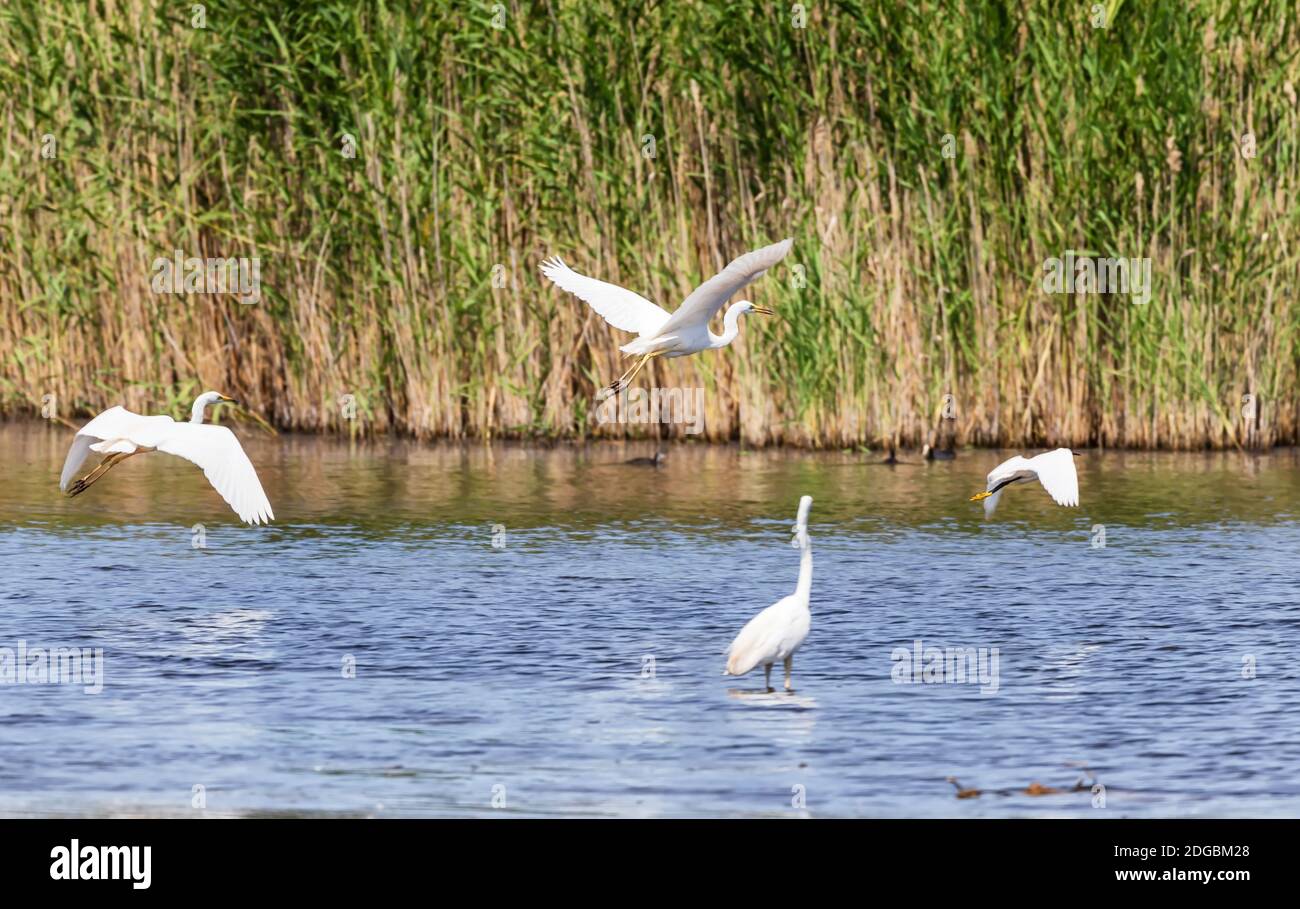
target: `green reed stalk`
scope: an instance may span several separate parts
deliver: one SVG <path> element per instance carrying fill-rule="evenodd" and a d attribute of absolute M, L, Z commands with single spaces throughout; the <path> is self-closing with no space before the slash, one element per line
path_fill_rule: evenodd
<path fill-rule="evenodd" d="M 1094 28 L 1092 4 L 855 0 L 809 5 L 804 24 L 781 4 L 542 0 L 491 5 L 335 0 L 299 5 L 266 0 L 208 3 L 201 29 L 188 6 L 149 0 L 10 0 L 0 21 L 0 410 L 33 413 L 51 393 L 72 417 L 115 403 L 181 412 L 190 393 L 212 386 L 238 395 L 280 428 L 447 437 L 582 437 L 645 433 L 645 428 L 597 425 L 590 396 L 622 368 L 619 334 L 538 278 L 537 262 L 558 252 L 578 270 L 630 286 L 669 308 L 733 255 L 789 235 L 797 239 L 790 259 L 746 293 L 783 313 L 774 323 L 750 319 L 734 349 L 652 365 L 645 382 L 707 388 L 707 438 L 815 446 L 930 442 L 949 394 L 958 442 L 988 445 L 1091 444 L 1191 448 L 1300 442 L 1297 129 L 1300 38 L 1286 0 L 1111 3 L 1108 27 Z M 1120 296 L 1042 293 L 1043 261 L 1069 249 L 1152 260 L 1153 289 L 1145 307 Z M 259 256 L 262 299 L 153 294 L 150 263 L 181 248 L 187 256 Z"/>

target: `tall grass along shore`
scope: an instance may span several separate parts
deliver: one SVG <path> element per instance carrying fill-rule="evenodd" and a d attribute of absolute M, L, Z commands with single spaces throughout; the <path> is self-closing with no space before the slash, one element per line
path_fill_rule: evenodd
<path fill-rule="evenodd" d="M 203 388 L 224 390 L 280 428 L 440 437 L 684 436 L 689 425 L 601 422 L 592 395 L 623 369 L 623 335 L 541 279 L 536 264 L 556 253 L 581 272 L 628 286 L 669 308 L 735 255 L 790 235 L 793 253 L 745 294 L 782 317 L 749 319 L 732 349 L 651 364 L 637 384 L 703 392 L 703 439 L 806 446 L 909 445 L 952 436 L 959 445 L 1262 446 L 1300 442 L 1298 34 L 1292 0 L 1020 3 L 844 0 L 812 4 L 545 0 L 491 3 L 240 0 L 197 5 L 146 0 L 10 0 L 0 7 L 0 410 L 76 419 L 113 403 L 180 414 Z"/>

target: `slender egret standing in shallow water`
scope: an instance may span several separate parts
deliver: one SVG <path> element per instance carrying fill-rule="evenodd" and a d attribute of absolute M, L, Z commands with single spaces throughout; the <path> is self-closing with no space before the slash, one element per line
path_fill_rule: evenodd
<path fill-rule="evenodd" d="M 231 430 L 223 426 L 203 424 L 204 413 L 208 405 L 219 403 L 238 403 L 224 395 L 209 390 L 194 401 L 189 423 L 178 423 L 168 416 L 143 416 L 116 406 L 98 415 L 78 432 L 65 461 L 59 487 L 70 496 L 79 495 L 114 466 L 136 454 L 157 450 L 182 457 L 201 467 L 208 480 L 242 520 L 250 524 L 269 523 L 274 516 L 254 468 Z M 89 474 L 72 484 L 73 478 L 91 450 L 106 456 Z"/>
<path fill-rule="evenodd" d="M 640 356 L 639 360 L 606 390 L 612 394 L 626 387 L 646 363 L 654 357 L 678 357 L 728 346 L 738 336 L 740 315 L 751 312 L 770 315 L 775 313 L 744 300 L 736 302 L 725 312 L 723 333 L 715 336 L 708 328 L 709 322 L 731 296 L 784 258 L 792 247 L 792 239 L 787 239 L 736 258 L 719 273 L 695 289 L 673 314 L 630 290 L 577 273 L 557 257 L 543 261 L 541 270 L 545 276 L 562 289 L 578 296 L 615 328 L 639 334 L 639 338 L 620 347 L 620 351 Z"/>
<path fill-rule="evenodd" d="M 800 499 L 794 542 L 802 551 L 799 577 L 795 592 L 763 610 L 745 625 L 727 650 L 727 662 L 724 675 L 742 676 L 759 664 L 764 666 L 766 690 L 771 691 L 770 674 L 773 663 L 780 659 L 784 663 L 786 691 L 792 690 L 791 675 L 793 654 L 802 645 L 810 630 L 811 616 L 809 603 L 812 572 L 811 546 L 807 531 L 807 520 L 812 501 L 812 497 L 804 496 Z"/>
<path fill-rule="evenodd" d="M 970 502 L 983 500 L 986 517 L 992 515 L 997 506 L 1003 488 L 1013 484 L 1038 480 L 1054 501 L 1061 506 L 1077 506 L 1079 502 L 1078 479 L 1073 459 L 1077 454 L 1065 447 L 1030 457 L 1015 456 L 1000 464 L 988 474 L 986 490 L 971 497 Z"/>

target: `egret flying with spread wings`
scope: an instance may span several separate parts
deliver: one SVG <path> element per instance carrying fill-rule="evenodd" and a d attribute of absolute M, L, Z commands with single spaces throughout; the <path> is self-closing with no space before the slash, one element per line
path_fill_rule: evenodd
<path fill-rule="evenodd" d="M 986 490 L 971 497 L 970 502 L 983 500 L 986 517 L 992 515 L 997 506 L 1003 488 L 1013 484 L 1038 480 L 1054 501 L 1061 506 L 1077 506 L 1079 502 L 1078 478 L 1073 458 L 1078 455 L 1069 448 L 1060 448 L 1029 458 L 1015 456 L 1000 464 L 988 474 Z"/>
<path fill-rule="evenodd" d="M 775 314 L 770 310 L 758 307 L 745 299 L 734 304 L 725 313 L 723 334 L 716 335 L 709 331 L 708 323 L 730 297 L 783 259 L 792 247 L 792 238 L 737 257 L 719 273 L 695 289 L 672 314 L 631 290 L 577 273 L 556 256 L 541 264 L 542 273 L 559 287 L 579 297 L 615 328 L 639 334 L 639 338 L 620 347 L 623 352 L 641 356 L 634 366 L 607 388 L 610 394 L 625 388 L 645 364 L 654 357 L 678 357 L 729 345 L 739 334 L 739 316 L 745 313 Z"/>
<path fill-rule="evenodd" d="M 238 403 L 224 395 L 210 391 L 199 396 L 193 404 L 189 423 L 178 423 L 168 416 L 143 416 L 116 406 L 98 415 L 78 432 L 65 461 L 59 487 L 70 497 L 79 495 L 115 465 L 136 454 L 156 450 L 180 456 L 200 466 L 208 480 L 242 520 L 250 524 L 268 523 L 275 518 L 255 470 L 234 434 L 227 427 L 202 423 L 207 406 L 218 403 Z M 89 474 L 73 483 L 73 479 L 91 450 L 106 456 Z"/>
<path fill-rule="evenodd" d="M 802 550 L 800 570 L 795 592 L 763 610 L 745 625 L 727 650 L 727 662 L 723 674 L 737 676 L 746 674 L 756 666 L 763 665 L 765 672 L 765 688 L 771 692 L 770 675 L 772 665 L 778 660 L 783 661 L 785 673 L 785 690 L 791 690 L 792 656 L 808 636 L 811 622 L 810 595 L 812 572 L 811 544 L 807 532 L 807 520 L 812 502 L 811 496 L 803 496 L 800 501 L 793 543 Z"/>

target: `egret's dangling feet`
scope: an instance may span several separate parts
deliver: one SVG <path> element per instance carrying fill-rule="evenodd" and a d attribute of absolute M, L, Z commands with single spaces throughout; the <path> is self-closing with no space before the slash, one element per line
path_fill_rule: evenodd
<path fill-rule="evenodd" d="M 626 382 L 635 365 L 613 382 L 603 388 L 598 395 L 598 400 L 604 400 L 618 393 L 626 386 Z"/>
<path fill-rule="evenodd" d="M 87 489 L 110 469 L 130 455 L 122 453 L 111 453 L 104 458 L 92 471 L 72 485 L 65 494 L 69 497 L 75 497 Z"/>
<path fill-rule="evenodd" d="M 629 385 L 631 381 L 650 359 L 657 355 L 656 353 L 650 353 L 642 356 L 640 360 L 620 378 L 607 387 L 605 396 L 617 394 Z"/>

